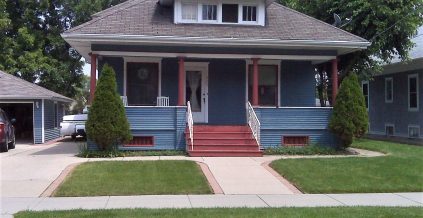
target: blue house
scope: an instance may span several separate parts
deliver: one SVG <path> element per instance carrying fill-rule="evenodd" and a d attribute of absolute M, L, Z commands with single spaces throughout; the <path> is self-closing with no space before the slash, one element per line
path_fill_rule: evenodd
<path fill-rule="evenodd" d="M 314 65 L 326 62 L 332 63 L 334 91 L 335 98 L 338 83 L 337 56 L 363 49 L 369 45 L 368 41 L 274 2 L 267 0 L 242 1 L 238 0 L 217 1 L 167 0 L 130 0 L 115 6 L 94 15 L 92 20 L 65 32 L 62 37 L 86 59 L 91 61 L 92 71 L 91 87 L 95 87 L 96 69 L 98 65 L 99 75 L 104 64 L 110 64 L 116 72 L 118 90 L 127 106 L 126 110 L 134 140 L 120 148 L 125 150 L 187 149 L 191 156 L 261 156 L 261 149 L 282 145 L 303 145 L 311 143 L 326 145 L 336 145 L 336 139 L 326 128 L 333 109 L 316 107 L 315 98 L 316 89 Z"/>
<path fill-rule="evenodd" d="M 51 141 L 60 137 L 60 123 L 65 113 L 65 109 L 66 105 L 73 101 L 73 100 L 32 83 L 26 81 L 0 70 L 0 106 L 7 114 L 11 118 L 16 118 L 16 123 L 14 124 L 17 143 L 26 143 L 41 144 Z"/>
<path fill-rule="evenodd" d="M 391 64 L 385 65 L 382 73 L 374 77 L 372 81 L 363 82 L 362 87 L 367 101 L 369 116 L 369 134 L 374 136 L 400 140 L 407 139 L 408 142 L 413 142 L 423 144 L 423 34 L 423 27 L 419 27 L 417 36 L 411 40 L 415 43 L 415 46 L 410 52 L 411 61 L 403 62 L 397 58 L 393 60 Z"/>

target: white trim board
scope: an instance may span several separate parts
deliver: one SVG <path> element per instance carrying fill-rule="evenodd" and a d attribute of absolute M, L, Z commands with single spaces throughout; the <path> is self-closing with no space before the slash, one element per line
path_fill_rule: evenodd
<path fill-rule="evenodd" d="M 45 126 L 44 126 L 45 124 L 44 120 L 45 116 L 45 102 L 43 98 L 41 103 L 42 117 L 42 143 L 45 143 Z"/>

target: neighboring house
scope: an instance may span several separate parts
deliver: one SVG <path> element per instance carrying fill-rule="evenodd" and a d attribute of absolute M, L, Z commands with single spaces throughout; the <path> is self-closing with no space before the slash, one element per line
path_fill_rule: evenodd
<path fill-rule="evenodd" d="M 391 64 L 384 66 L 383 73 L 374 77 L 370 82 L 363 82 L 362 87 L 365 95 L 369 113 L 369 134 L 376 136 L 388 136 L 394 139 L 410 139 L 409 142 L 414 142 L 423 143 L 423 27 L 420 27 L 417 36 L 412 40 L 416 45 L 410 52 L 411 61 L 403 62 L 396 57 Z"/>
<path fill-rule="evenodd" d="M 95 14 L 92 20 L 65 32 L 62 37 L 92 64 L 91 87 L 95 87 L 95 72 L 97 63 L 100 76 L 102 66 L 107 63 L 113 67 L 116 72 L 118 90 L 127 103 L 126 110 L 134 140 L 120 148 L 131 150 L 154 149 L 186 149 L 192 156 L 230 156 L 261 155 L 260 150 L 271 146 L 313 143 L 332 146 L 336 144 L 336 139 L 328 130 L 328 122 L 333 109 L 315 107 L 315 64 L 331 62 L 333 71 L 333 83 L 337 85 L 337 56 L 365 48 L 369 45 L 368 41 L 274 2 L 261 0 L 243 1 L 235 0 L 219 1 L 163 0 L 129 0 L 124 3 Z"/>
<path fill-rule="evenodd" d="M 41 144 L 60 137 L 60 123 L 64 114 L 65 105 L 73 101 L 66 97 L 14 76 L 0 70 L 0 107 L 7 113 L 10 118 L 16 118 L 15 129 L 16 140 L 19 142 L 30 142 L 36 144 Z"/>

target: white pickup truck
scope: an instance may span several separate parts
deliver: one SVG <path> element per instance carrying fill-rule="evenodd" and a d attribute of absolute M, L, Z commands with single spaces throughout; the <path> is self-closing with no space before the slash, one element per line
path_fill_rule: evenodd
<path fill-rule="evenodd" d="M 76 139 L 78 135 L 83 137 L 86 138 L 85 124 L 87 120 L 88 116 L 88 114 L 80 114 L 76 115 L 67 115 L 63 117 L 63 122 L 60 123 L 60 132 L 61 136 L 70 136 L 73 138 L 71 139 Z"/>

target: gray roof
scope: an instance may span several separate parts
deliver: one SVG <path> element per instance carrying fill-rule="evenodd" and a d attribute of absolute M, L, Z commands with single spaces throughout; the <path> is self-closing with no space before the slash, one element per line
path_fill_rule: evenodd
<path fill-rule="evenodd" d="M 65 102 L 72 102 L 73 100 L 64 96 L 39 86 L 35 84 L 31 83 L 0 70 L 0 101 L 5 99 L 12 100 L 40 99 L 46 99 Z"/>
<path fill-rule="evenodd" d="M 174 24 L 173 19 L 173 9 L 170 7 L 164 7 L 157 4 L 158 0 L 130 0 L 100 12 L 94 15 L 92 20 L 66 31 L 64 35 L 75 34 L 101 34 L 161 36 L 197 37 L 218 38 L 259 39 L 298 40 L 335 41 L 362 42 L 367 42 L 366 40 L 321 21 L 276 3 L 272 3 L 267 7 L 266 22 L 265 26 L 222 25 L 194 24 Z"/>

